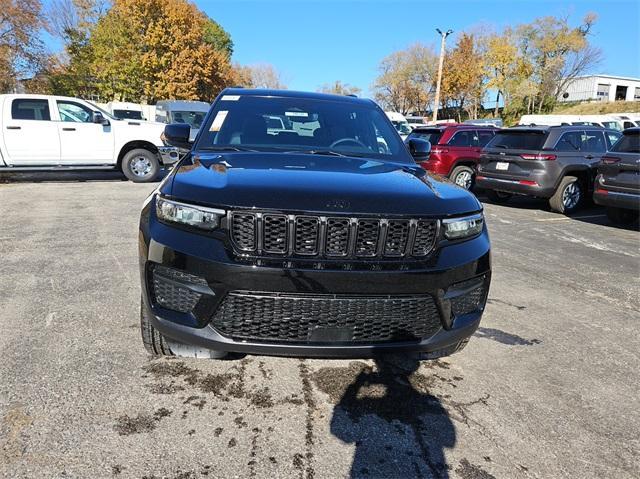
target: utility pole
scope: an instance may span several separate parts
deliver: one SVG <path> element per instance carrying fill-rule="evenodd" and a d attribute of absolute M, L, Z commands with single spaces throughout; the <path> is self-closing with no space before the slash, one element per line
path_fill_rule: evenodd
<path fill-rule="evenodd" d="M 440 91 L 444 58 L 445 52 L 445 45 L 446 37 L 454 31 L 450 29 L 443 33 L 440 29 L 435 29 L 441 37 L 441 48 L 440 53 L 438 73 L 437 80 L 435 97 L 433 111 L 433 122 L 436 122 L 437 118 L 440 98 Z"/>

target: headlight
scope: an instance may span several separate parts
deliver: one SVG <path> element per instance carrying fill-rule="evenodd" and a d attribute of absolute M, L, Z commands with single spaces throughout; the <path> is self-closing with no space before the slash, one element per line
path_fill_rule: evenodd
<path fill-rule="evenodd" d="M 446 238 L 452 240 L 461 239 L 477 235 L 482 231 L 484 222 L 482 213 L 480 213 L 465 217 L 442 220 L 444 235 Z"/>
<path fill-rule="evenodd" d="M 186 204 L 169 200 L 158 196 L 156 199 L 156 213 L 159 218 L 165 221 L 181 224 L 207 230 L 212 230 L 218 227 L 220 223 L 220 218 L 225 215 L 225 211 L 222 210 Z"/>

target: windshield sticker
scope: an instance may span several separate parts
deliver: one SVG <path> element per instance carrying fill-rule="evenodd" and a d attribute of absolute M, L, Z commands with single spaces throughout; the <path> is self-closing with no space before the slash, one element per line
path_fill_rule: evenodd
<path fill-rule="evenodd" d="M 225 95 L 220 99 L 223 101 L 236 101 L 240 99 L 240 95 Z"/>
<path fill-rule="evenodd" d="M 221 128 L 227 116 L 228 112 L 229 111 L 223 110 L 218 112 L 210 128 L 210 132 L 215 132 L 220 131 Z"/>
<path fill-rule="evenodd" d="M 286 114 L 285 115 L 289 117 L 308 117 L 309 115 L 309 114 L 305 112 L 300 112 L 288 111 L 284 113 Z"/>

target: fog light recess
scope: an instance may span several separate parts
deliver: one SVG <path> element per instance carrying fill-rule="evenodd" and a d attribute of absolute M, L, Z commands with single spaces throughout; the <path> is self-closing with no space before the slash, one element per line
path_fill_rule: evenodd
<path fill-rule="evenodd" d="M 202 293 L 190 289 L 189 285 L 207 286 L 206 279 L 182 271 L 160 265 L 154 265 L 151 270 L 152 274 L 152 287 L 153 299 L 155 303 L 162 307 L 179 312 L 186 313 L 191 312 L 202 296 Z"/>

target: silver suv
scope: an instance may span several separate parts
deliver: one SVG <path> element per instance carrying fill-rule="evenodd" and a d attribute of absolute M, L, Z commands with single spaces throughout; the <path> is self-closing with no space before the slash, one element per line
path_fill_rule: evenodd
<path fill-rule="evenodd" d="M 548 199 L 551 209 L 560 213 L 570 214 L 577 209 L 592 188 L 596 172 L 596 167 L 603 155 L 622 134 L 618 131 L 581 125 L 577 126 L 516 127 L 500 130 L 482 151 L 477 171 L 476 186 L 485 189 L 490 200 L 496 202 L 506 202 L 514 193 Z"/>

